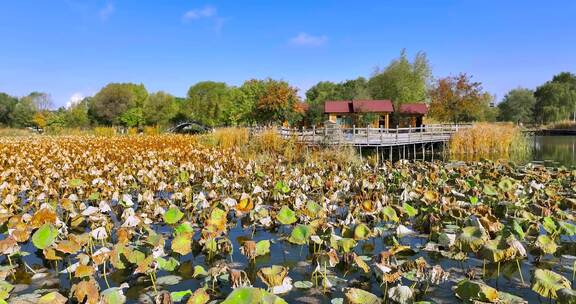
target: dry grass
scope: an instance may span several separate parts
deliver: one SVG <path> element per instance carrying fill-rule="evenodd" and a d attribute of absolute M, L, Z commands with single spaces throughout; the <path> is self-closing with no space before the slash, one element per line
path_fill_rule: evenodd
<path fill-rule="evenodd" d="M 116 129 L 112 127 L 95 127 L 93 130 L 94 135 L 98 136 L 107 137 L 111 137 L 116 135 Z"/>
<path fill-rule="evenodd" d="M 467 129 L 463 129 L 454 134 L 449 143 L 449 150 L 450 156 L 462 159 L 493 158 L 503 158 L 508 159 L 518 154 L 525 153 L 528 149 L 527 141 L 519 128 L 513 124 L 502 124 L 478 123 Z"/>
<path fill-rule="evenodd" d="M 225 128 L 217 129 L 214 133 L 207 135 L 212 138 L 213 144 L 219 147 L 224 149 L 233 148 L 240 148 L 248 145 L 249 135 L 248 129 L 242 128 L 230 128 Z"/>
<path fill-rule="evenodd" d="M 38 133 L 30 132 L 32 131 L 26 129 L 6 128 L 0 128 L 0 137 L 28 136 L 35 135 Z"/>

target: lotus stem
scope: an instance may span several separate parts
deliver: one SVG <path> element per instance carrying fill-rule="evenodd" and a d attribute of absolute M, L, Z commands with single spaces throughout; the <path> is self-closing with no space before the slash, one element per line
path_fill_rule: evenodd
<path fill-rule="evenodd" d="M 7 259 L 8 259 L 11 270 L 12 277 L 15 281 L 16 279 L 13 269 L 13 264 L 9 254 L 7 254 Z"/>
<path fill-rule="evenodd" d="M 519 259 L 516 259 L 516 262 L 518 269 L 522 284 L 525 285 L 524 279 L 523 278 L 522 271 L 520 265 Z"/>
<path fill-rule="evenodd" d="M 104 260 L 103 267 L 103 274 L 104 278 L 107 288 L 111 288 L 110 287 L 107 277 L 106 266 L 107 262 L 105 261 Z"/>
<path fill-rule="evenodd" d="M 486 271 L 486 259 L 483 259 L 483 275 L 482 277 L 485 281 Z"/>
<path fill-rule="evenodd" d="M 23 262 L 24 266 L 29 269 L 32 273 L 36 274 L 37 272 L 33 269 L 24 261 Z"/>
<path fill-rule="evenodd" d="M 151 279 L 154 291 L 157 296 L 158 293 L 156 285 L 154 276 L 152 272 L 149 275 L 150 279 Z"/>
<path fill-rule="evenodd" d="M 497 275 L 496 282 L 496 286 L 498 286 L 499 279 L 500 273 L 500 262 L 498 262 L 497 265 Z"/>

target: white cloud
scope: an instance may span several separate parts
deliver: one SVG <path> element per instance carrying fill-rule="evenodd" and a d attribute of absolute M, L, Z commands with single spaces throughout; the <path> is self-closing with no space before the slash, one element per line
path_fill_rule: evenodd
<path fill-rule="evenodd" d="M 82 93 L 78 92 L 72 95 L 69 100 L 66 104 L 66 108 L 69 108 L 81 102 L 85 97 Z"/>
<path fill-rule="evenodd" d="M 297 46 L 316 47 L 321 46 L 327 43 L 328 39 L 327 37 L 323 35 L 319 36 L 310 35 L 310 34 L 302 32 L 303 33 L 300 33 L 296 36 L 290 39 L 290 44 Z"/>
<path fill-rule="evenodd" d="M 205 6 L 205 7 L 198 9 L 194 9 L 186 12 L 183 16 L 183 20 L 186 21 L 191 21 L 200 19 L 205 18 L 212 18 L 217 16 L 217 11 L 215 7 L 211 6 Z"/>
<path fill-rule="evenodd" d="M 115 7 L 113 3 L 109 2 L 106 6 L 99 11 L 99 15 L 102 20 L 104 21 L 108 20 L 115 11 Z"/>

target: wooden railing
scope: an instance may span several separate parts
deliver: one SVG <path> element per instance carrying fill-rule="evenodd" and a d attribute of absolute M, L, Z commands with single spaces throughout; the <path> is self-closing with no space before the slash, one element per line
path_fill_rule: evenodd
<path fill-rule="evenodd" d="M 366 146 L 392 146 L 447 141 L 456 132 L 461 129 L 471 127 L 471 124 L 436 124 L 419 127 L 397 128 L 361 128 L 357 127 L 347 128 L 336 126 L 327 126 L 318 128 L 314 127 L 306 129 L 285 128 L 285 127 L 276 129 L 280 136 L 287 139 L 294 137 L 297 141 L 313 145 L 343 145 Z M 259 132 L 263 130 L 262 128 L 252 129 L 252 132 Z"/>

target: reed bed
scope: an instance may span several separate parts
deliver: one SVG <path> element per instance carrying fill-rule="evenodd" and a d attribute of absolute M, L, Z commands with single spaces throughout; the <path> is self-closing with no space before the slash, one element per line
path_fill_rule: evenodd
<path fill-rule="evenodd" d="M 530 152 L 528 141 L 519 128 L 513 124 L 503 124 L 477 123 L 470 128 L 460 130 L 453 135 L 449 143 L 449 156 L 454 159 L 461 159 L 468 160 L 484 158 L 495 159 L 515 159 Z"/>

